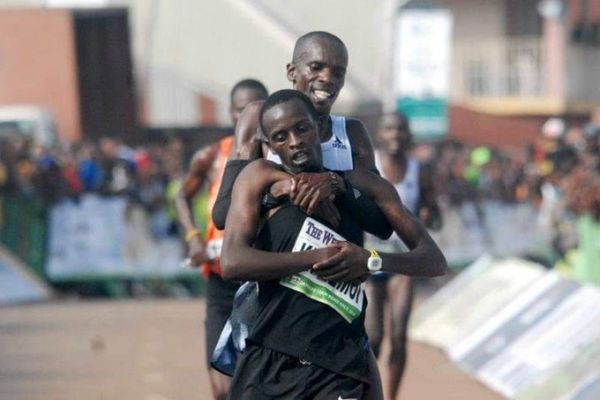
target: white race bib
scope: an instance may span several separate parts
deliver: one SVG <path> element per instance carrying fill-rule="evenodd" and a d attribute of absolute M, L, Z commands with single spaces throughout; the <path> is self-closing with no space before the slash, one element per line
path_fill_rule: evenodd
<path fill-rule="evenodd" d="M 331 307 L 350 323 L 362 314 L 365 298 L 364 289 L 366 284 L 353 284 L 345 282 L 328 282 L 321 279 L 309 271 L 305 271 L 280 280 L 281 285 L 301 293 L 314 300 L 318 301 Z M 328 245 L 345 239 L 330 228 L 307 216 L 303 224 L 292 251 L 305 251 L 324 247 Z"/>

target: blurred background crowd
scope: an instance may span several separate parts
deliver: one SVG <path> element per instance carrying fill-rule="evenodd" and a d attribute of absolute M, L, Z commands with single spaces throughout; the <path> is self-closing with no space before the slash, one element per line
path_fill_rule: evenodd
<path fill-rule="evenodd" d="M 194 151 L 229 134 L 229 94 L 234 83 L 252 76 L 272 91 L 291 86 L 284 73 L 296 38 L 310 30 L 327 30 L 339 36 L 349 48 L 349 68 L 333 113 L 361 118 L 374 138 L 380 116 L 392 110 L 406 114 L 414 137 L 413 155 L 434 166 L 437 193 L 445 216 L 444 227 L 435 236 L 453 267 L 463 267 L 485 252 L 500 256 L 526 256 L 549 266 L 571 269 L 583 259 L 596 263 L 599 210 L 599 165 L 600 89 L 596 83 L 600 61 L 600 2 L 573 0 L 492 0 L 397 0 L 334 2 L 281 2 L 273 0 L 199 2 L 191 0 L 172 2 L 129 0 L 3 0 L 0 5 L 0 241 L 50 283 L 110 278 L 165 277 L 152 258 L 163 257 L 172 277 L 183 274 L 177 263 L 185 254 L 172 203 Z M 206 194 L 194 201 L 198 227 L 207 225 Z M 102 225 L 110 216 L 125 214 L 117 221 Z M 83 263 L 74 262 L 83 254 L 95 254 Z M 360 29 L 346 21 L 357 19 Z M 103 240 L 94 240 L 102 229 Z M 111 244 L 100 250 L 101 241 Z"/>
<path fill-rule="evenodd" d="M 199 297 L 210 292 L 200 272 L 184 261 L 194 243 L 210 236 L 208 186 L 188 198 L 195 229 L 184 230 L 177 222 L 175 204 L 195 152 L 233 133 L 235 102 L 231 90 L 238 81 L 251 78 L 261 82 L 271 93 L 292 86 L 286 74 L 296 40 L 309 31 L 327 31 L 339 36 L 348 49 L 348 64 L 344 82 L 331 113 L 362 120 L 379 152 L 387 144 L 375 142 L 382 117 L 396 112 L 405 116 L 412 136 L 410 155 L 431 167 L 443 223 L 430 232 L 446 257 L 451 271 L 439 280 L 420 278 L 415 286 L 420 309 L 409 337 L 440 347 L 453 361 L 509 398 L 546 372 L 550 389 L 562 386 L 561 395 L 540 394 L 516 399 L 575 399 L 575 388 L 598 399 L 600 354 L 599 318 L 600 247 L 600 0 L 208 0 L 0 0 L 0 311 L 0 360 L 0 393 L 15 398 L 14 388 L 22 384 L 26 399 L 53 392 L 55 379 L 67 379 L 74 398 L 98 393 L 99 398 L 133 397 L 124 384 L 137 387 L 142 398 L 186 398 L 207 394 L 208 376 L 198 379 L 197 368 L 201 353 L 190 351 L 199 339 L 199 308 L 189 309 L 185 303 L 204 303 Z M 422 367 L 409 380 L 423 383 L 415 398 L 472 398 L 455 391 L 457 383 L 446 359 L 439 367 L 415 352 Z M 106 313 L 89 301 L 70 302 L 70 298 L 137 298 L 127 302 L 107 302 Z M 423 388 L 434 387 L 424 371 L 443 374 L 449 383 L 428 396 Z M 49 305 L 2 308 L 7 305 L 54 299 L 59 310 Z M 149 297 L 189 298 L 193 301 L 142 301 Z M 122 310 L 146 306 L 143 318 Z M 75 319 L 60 311 L 63 305 L 83 315 Z M 92 363 L 87 346 L 88 334 L 76 329 L 90 327 Z M 155 358 L 161 345 L 169 357 Z M 173 396 L 159 391 L 171 384 Z M 215 179 L 213 168 L 201 180 Z M 560 375 L 548 372 L 558 363 Z M 131 374 L 138 365 L 141 376 Z M 156 311 L 166 302 L 164 314 Z"/>
<path fill-rule="evenodd" d="M 590 215 L 597 224 L 600 220 L 600 121 L 593 120 L 569 125 L 559 118 L 550 118 L 544 123 L 536 140 L 523 148 L 505 149 L 472 145 L 455 140 L 444 140 L 428 143 L 420 143 L 415 150 L 415 156 L 434 166 L 436 187 L 440 202 L 447 209 L 458 209 L 467 204 L 474 213 L 475 222 L 485 229 L 493 230 L 494 226 L 486 226 L 486 214 L 481 205 L 487 201 L 509 204 L 528 204 L 536 211 L 539 227 L 547 230 L 552 252 L 543 261 L 549 266 L 578 246 L 577 217 Z M 127 145 L 117 138 L 104 137 L 95 142 L 81 142 L 47 148 L 27 138 L 20 140 L 0 139 L 0 193 L 3 197 L 30 198 L 42 199 L 44 206 L 48 208 L 65 199 L 76 202 L 85 194 L 94 194 L 104 197 L 119 196 L 142 208 L 152 221 L 152 234 L 158 238 L 179 235 L 172 202 L 186 171 L 189 159 L 182 140 L 174 136 L 164 141 L 135 146 Z M 197 210 L 199 227 L 205 227 L 208 215 L 200 200 Z"/>

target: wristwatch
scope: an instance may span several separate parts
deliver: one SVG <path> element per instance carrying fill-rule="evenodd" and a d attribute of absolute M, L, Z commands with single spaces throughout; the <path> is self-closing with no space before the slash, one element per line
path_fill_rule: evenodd
<path fill-rule="evenodd" d="M 367 261 L 367 267 L 371 274 L 380 271 L 382 268 L 382 259 L 379 255 L 377 251 L 373 249 L 366 249 L 370 252 L 370 256 Z"/>

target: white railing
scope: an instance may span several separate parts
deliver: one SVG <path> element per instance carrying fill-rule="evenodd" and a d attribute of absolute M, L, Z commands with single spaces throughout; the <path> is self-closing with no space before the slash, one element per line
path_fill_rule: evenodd
<path fill-rule="evenodd" d="M 451 85 L 453 97 L 461 99 L 472 97 L 540 97 L 545 95 L 545 61 L 543 43 L 538 37 L 530 39 L 507 39 L 480 41 L 459 42 L 454 44 L 453 51 L 452 81 Z"/>

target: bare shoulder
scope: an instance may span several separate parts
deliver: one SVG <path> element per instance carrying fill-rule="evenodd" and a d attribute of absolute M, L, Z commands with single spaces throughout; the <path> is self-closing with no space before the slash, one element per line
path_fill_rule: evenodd
<path fill-rule="evenodd" d="M 370 142 L 367 130 L 363 122 L 355 118 L 346 117 L 346 128 L 348 135 L 349 135 L 358 140 L 366 140 Z"/>
<path fill-rule="evenodd" d="M 214 162 L 217 156 L 219 148 L 219 142 L 213 144 L 205 146 L 196 151 L 192 157 L 190 164 L 190 172 L 192 175 L 208 173 L 207 172 Z"/>
<path fill-rule="evenodd" d="M 236 142 L 236 148 L 240 148 L 254 138 L 259 125 L 259 113 L 264 101 L 260 100 L 249 103 L 242 112 L 238 120 L 235 132 Z"/>
<path fill-rule="evenodd" d="M 365 169 L 356 169 L 345 174 L 346 179 L 354 186 L 369 197 L 376 199 L 382 199 L 390 196 L 394 198 L 398 197 L 397 192 L 391 183 L 375 172 Z"/>
<path fill-rule="evenodd" d="M 355 164 L 355 168 L 361 168 L 371 170 L 376 170 L 374 160 L 374 152 L 370 137 L 364 124 L 360 120 L 353 118 L 346 118 L 346 129 L 352 148 L 352 156 Z"/>

